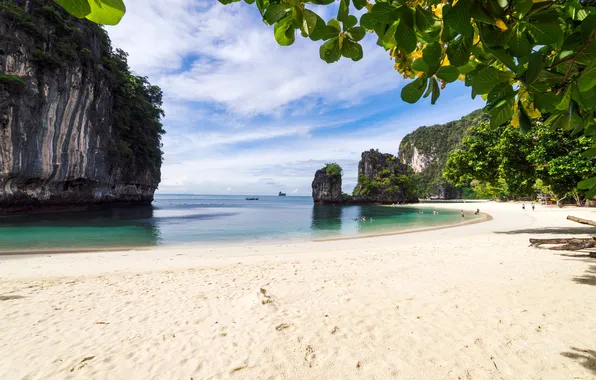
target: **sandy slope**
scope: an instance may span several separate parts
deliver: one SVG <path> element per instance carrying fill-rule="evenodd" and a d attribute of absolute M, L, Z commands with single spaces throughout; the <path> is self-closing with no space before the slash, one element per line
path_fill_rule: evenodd
<path fill-rule="evenodd" d="M 596 220 L 596 211 L 583 209 L 548 209 L 540 207 L 533 213 L 514 204 L 481 204 L 481 209 L 495 217 L 491 222 L 419 233 L 353 240 L 245 247 L 175 248 L 136 252 L 0 257 L 0 379 L 200 379 L 219 378 L 260 379 L 596 379 L 596 260 L 581 254 L 567 255 L 528 247 L 528 237 L 565 236 L 590 233 L 590 228 L 564 220 L 567 213 Z"/>

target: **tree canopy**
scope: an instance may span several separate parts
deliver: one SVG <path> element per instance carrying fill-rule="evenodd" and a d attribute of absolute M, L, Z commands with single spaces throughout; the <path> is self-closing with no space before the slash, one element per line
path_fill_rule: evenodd
<path fill-rule="evenodd" d="M 320 57 L 329 64 L 346 57 L 356 62 L 364 56 L 360 42 L 368 31 L 376 36 L 378 46 L 386 50 L 398 73 L 412 81 L 402 88 L 401 97 L 405 102 L 414 103 L 429 96 L 432 104 L 436 103 L 445 86 L 460 79 L 471 89 L 471 97 L 481 96 L 486 102 L 485 111 L 490 114 L 493 128 L 508 123 L 526 133 L 537 119 L 545 120 L 545 125 L 584 134 L 596 141 L 596 9 L 592 0 L 410 0 L 338 0 L 243 0 L 249 4 L 255 4 L 265 24 L 272 26 L 275 40 L 282 46 L 293 45 L 298 34 L 313 41 L 320 41 Z M 54 0 L 76 16 L 107 24 L 117 23 L 125 10 L 122 0 Z M 336 17 L 325 21 L 315 11 L 317 6 L 329 6 L 339 3 Z M 579 186 L 596 196 L 596 176 L 580 182 Z M 241 0 L 218 0 L 223 4 L 230 4 Z M 596 155 L 596 146 L 586 154 Z"/>
<path fill-rule="evenodd" d="M 462 143 L 463 148 L 451 152 L 444 170 L 444 177 L 456 185 L 463 186 L 471 184 L 477 195 L 504 199 L 527 198 L 534 198 L 537 190 L 553 195 L 558 202 L 570 195 L 580 204 L 586 192 L 575 187 L 580 178 L 596 177 L 596 159 L 584 155 L 590 148 L 590 140 L 585 136 L 573 136 L 570 131 L 548 127 L 543 124 L 538 124 L 529 133 L 523 134 L 519 129 L 508 126 L 491 127 L 489 123 L 480 123 L 469 130 Z"/>

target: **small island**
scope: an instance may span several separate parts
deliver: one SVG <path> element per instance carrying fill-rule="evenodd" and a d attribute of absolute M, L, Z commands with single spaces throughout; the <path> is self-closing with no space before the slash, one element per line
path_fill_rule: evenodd
<path fill-rule="evenodd" d="M 342 192 L 342 179 L 343 169 L 336 163 L 329 163 L 323 168 L 316 171 L 312 186 L 312 195 L 314 203 L 319 205 L 368 204 L 418 203 L 418 199 L 415 194 L 414 184 L 408 173 L 408 166 L 402 163 L 393 154 L 381 153 L 377 150 L 370 150 L 362 153 L 358 168 L 358 182 L 351 195 Z"/>

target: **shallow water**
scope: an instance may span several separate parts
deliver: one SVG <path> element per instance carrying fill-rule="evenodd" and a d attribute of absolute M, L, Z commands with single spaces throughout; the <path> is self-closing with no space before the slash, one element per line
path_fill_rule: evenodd
<path fill-rule="evenodd" d="M 180 195 L 157 195 L 151 207 L 114 207 L 82 211 L 10 216 L 0 217 L 0 251 L 90 249 L 104 249 L 192 243 L 216 243 L 244 242 L 251 243 L 349 237 L 430 227 L 462 222 L 458 211 L 452 210 L 441 210 L 439 215 L 434 215 L 431 210 L 422 204 L 418 207 L 350 206 L 313 206 L 311 197 L 296 197 L 260 196 L 259 200 L 247 201 L 244 196 Z M 466 219 L 478 218 L 471 214 L 466 214 Z"/>

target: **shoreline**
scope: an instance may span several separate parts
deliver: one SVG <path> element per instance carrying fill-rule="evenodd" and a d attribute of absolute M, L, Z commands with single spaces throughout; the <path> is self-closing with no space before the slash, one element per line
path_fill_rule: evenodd
<path fill-rule="evenodd" d="M 434 226 L 409 229 L 396 229 L 386 228 L 384 232 L 376 232 L 364 233 L 354 236 L 325 237 L 321 238 L 312 237 L 286 238 L 282 237 L 272 240 L 263 241 L 243 240 L 222 242 L 206 241 L 200 241 L 169 244 L 159 244 L 151 246 L 107 247 L 56 248 L 48 249 L 0 250 L 0 257 L 5 256 L 19 256 L 53 254 L 68 254 L 102 252 L 118 252 L 145 251 L 159 249 L 186 248 L 193 246 L 206 248 L 209 247 L 231 247 L 247 245 L 257 245 L 284 244 L 308 242 L 316 242 L 359 239 L 386 236 L 414 233 L 461 226 L 488 221 L 493 218 L 485 213 L 480 213 L 482 217 L 469 220 L 442 224 Z M 421 208 L 430 209 L 433 207 L 413 207 L 418 204 L 396 205 L 378 205 L 382 207 Z M 468 213 L 472 213 L 476 210 L 464 210 Z M 440 206 L 434 208 L 440 208 Z"/>
<path fill-rule="evenodd" d="M 589 317 L 596 312 L 596 260 L 581 252 L 559 252 L 529 247 L 529 237 L 591 236 L 596 229 L 565 220 L 567 214 L 596 220 L 596 210 L 581 208 L 521 210 L 520 204 L 486 203 L 481 209 L 493 218 L 489 221 L 412 233 L 345 240 L 222 247 L 173 247 L 152 249 L 137 255 L 134 251 L 0 257 L 0 316 L 3 322 L 3 336 L 8 344 L 0 345 L 0 379 L 178 378 L 347 379 L 375 378 L 442 379 L 590 379 L 596 376 L 592 363 L 596 358 L 596 328 Z M 462 203 L 444 206 L 461 209 Z"/>

